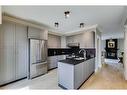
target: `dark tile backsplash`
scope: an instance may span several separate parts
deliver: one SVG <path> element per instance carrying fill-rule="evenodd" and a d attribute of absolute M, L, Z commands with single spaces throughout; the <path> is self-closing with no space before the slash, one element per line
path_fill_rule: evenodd
<path fill-rule="evenodd" d="M 70 54 L 72 52 L 71 49 L 63 48 L 49 48 L 48 51 L 48 56 L 63 55 L 68 54 Z"/>
<path fill-rule="evenodd" d="M 73 53 L 77 55 L 78 53 L 81 49 L 77 48 L 48 48 L 48 56 L 62 55 L 67 55 L 68 53 L 68 55 Z M 87 54 L 86 55 L 87 57 L 91 57 L 92 56 L 90 55 L 95 56 L 95 48 L 86 48 L 88 49 L 83 48 L 86 50 Z M 79 54 L 79 56 L 80 56 L 80 55 Z"/>

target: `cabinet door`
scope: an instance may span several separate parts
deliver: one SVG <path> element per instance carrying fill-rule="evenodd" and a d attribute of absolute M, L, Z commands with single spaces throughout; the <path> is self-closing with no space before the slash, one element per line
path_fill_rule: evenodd
<path fill-rule="evenodd" d="M 90 73 L 91 75 L 94 71 L 94 66 L 95 62 L 93 57 L 91 60 L 90 58 Z"/>
<path fill-rule="evenodd" d="M 86 76 L 88 79 L 89 75 L 89 60 L 87 60 L 86 63 Z"/>
<path fill-rule="evenodd" d="M 48 34 L 48 48 L 60 48 L 61 46 L 61 37 L 59 36 Z"/>
<path fill-rule="evenodd" d="M 14 80 L 15 80 L 15 24 L 11 23 L 6 21 L 6 22 L 4 21 L 1 28 L 2 28 L 0 32 L 0 84 L 2 84 L 10 82 Z"/>
<path fill-rule="evenodd" d="M 66 55 L 60 55 L 58 56 L 57 57 L 58 61 L 61 60 L 62 60 L 66 59 Z"/>
<path fill-rule="evenodd" d="M 67 39 L 67 44 L 70 43 L 74 43 L 74 37 L 72 36 L 68 36 Z"/>
<path fill-rule="evenodd" d="M 89 74 L 88 72 L 89 77 L 93 72 L 94 70 L 94 59 L 93 58 L 89 60 L 88 61 L 89 64 L 88 65 L 89 71 L 88 69 Z"/>
<path fill-rule="evenodd" d="M 89 60 L 88 61 L 89 66 L 88 64 L 89 68 L 88 66 L 89 69 L 89 71 L 88 75 L 90 76 L 92 72 L 92 60 L 91 59 Z"/>
<path fill-rule="evenodd" d="M 85 62 L 83 62 L 83 80 L 84 82 L 87 78 L 87 63 Z"/>
<path fill-rule="evenodd" d="M 96 71 L 95 70 L 95 58 L 93 58 L 92 61 L 92 72 Z"/>
<path fill-rule="evenodd" d="M 48 68 L 51 69 L 52 69 L 57 67 L 57 61 L 58 63 L 57 58 L 57 56 L 50 56 L 52 57 L 48 57 Z"/>
<path fill-rule="evenodd" d="M 79 64 L 74 66 L 74 80 L 75 78 L 74 83 L 75 89 L 76 89 L 82 84 L 84 80 L 83 79 L 83 63 L 81 63 Z"/>
<path fill-rule="evenodd" d="M 78 43 L 78 39 L 77 35 L 74 35 L 73 38 L 73 43 Z"/>
<path fill-rule="evenodd" d="M 28 46 L 27 31 L 27 27 L 19 24 L 16 24 L 16 29 L 15 27 L 16 31 L 16 79 L 18 79 L 23 78 L 27 76 L 27 72 L 28 60 Z"/>
<path fill-rule="evenodd" d="M 43 35 L 42 32 L 42 30 L 37 28 L 32 27 L 28 27 L 28 38 L 34 38 L 43 39 L 41 35 Z"/>
<path fill-rule="evenodd" d="M 55 68 L 58 67 L 58 56 L 54 56 L 54 64 Z"/>
<path fill-rule="evenodd" d="M 89 72 L 90 74 L 88 75 L 91 75 L 93 71 L 93 61 L 92 63 L 93 59 L 90 59 L 89 62 L 89 69 L 90 67 Z"/>

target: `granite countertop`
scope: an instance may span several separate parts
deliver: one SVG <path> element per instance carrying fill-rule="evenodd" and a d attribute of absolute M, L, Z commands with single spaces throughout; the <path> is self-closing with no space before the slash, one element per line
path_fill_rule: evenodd
<path fill-rule="evenodd" d="M 69 64 L 76 65 L 90 59 L 95 58 L 93 57 L 89 58 L 85 59 L 87 60 L 81 59 L 83 60 L 76 60 L 73 58 L 69 58 L 62 60 L 58 61 L 60 62 Z"/>

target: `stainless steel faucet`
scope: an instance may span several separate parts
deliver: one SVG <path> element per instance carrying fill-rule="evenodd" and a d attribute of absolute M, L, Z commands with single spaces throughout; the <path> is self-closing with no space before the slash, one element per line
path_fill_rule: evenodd
<path fill-rule="evenodd" d="M 86 58 L 86 50 L 85 49 L 81 49 L 79 52 L 79 55 L 82 51 L 83 52 L 84 58 L 85 60 Z"/>

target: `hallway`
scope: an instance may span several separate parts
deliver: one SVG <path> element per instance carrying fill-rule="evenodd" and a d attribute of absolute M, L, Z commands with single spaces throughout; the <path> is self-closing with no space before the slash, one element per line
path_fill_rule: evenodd
<path fill-rule="evenodd" d="M 102 68 L 95 74 L 85 83 L 83 85 L 80 89 L 127 89 L 127 81 L 124 80 L 123 73 L 123 65 L 120 63 L 116 63 L 118 62 L 114 63 L 109 62 L 105 64 L 104 64 Z"/>

